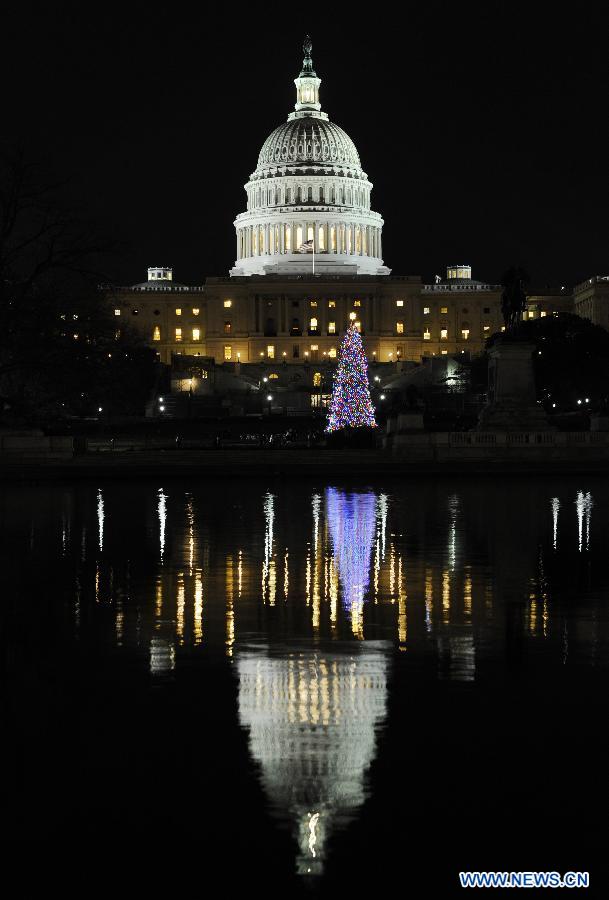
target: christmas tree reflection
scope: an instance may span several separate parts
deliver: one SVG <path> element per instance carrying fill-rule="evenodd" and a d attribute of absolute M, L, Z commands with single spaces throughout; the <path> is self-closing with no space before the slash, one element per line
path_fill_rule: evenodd
<path fill-rule="evenodd" d="M 351 494 L 329 487 L 326 491 L 326 515 L 332 541 L 335 561 L 339 576 L 345 608 L 350 612 L 353 632 L 357 637 L 363 637 L 363 607 L 365 594 L 368 588 L 371 552 L 374 539 L 376 519 L 376 496 L 371 492 L 355 493 Z"/>

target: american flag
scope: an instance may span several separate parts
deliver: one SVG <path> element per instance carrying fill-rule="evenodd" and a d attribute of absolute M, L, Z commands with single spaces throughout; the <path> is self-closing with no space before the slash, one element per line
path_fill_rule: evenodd
<path fill-rule="evenodd" d="M 314 243 L 313 238 L 301 244 L 299 248 L 298 247 L 298 252 L 304 253 L 313 252 L 314 250 Z"/>

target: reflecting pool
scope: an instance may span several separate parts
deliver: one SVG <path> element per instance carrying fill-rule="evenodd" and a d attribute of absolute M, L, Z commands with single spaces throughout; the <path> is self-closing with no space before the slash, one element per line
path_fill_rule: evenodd
<path fill-rule="evenodd" d="M 609 485 L 597 477 L 560 480 L 429 480 L 360 484 L 235 481 L 3 486 L 0 490 L 4 742 L 7 760 L 3 788 L 5 842 L 30 856 L 33 844 L 51 852 L 73 876 L 81 867 L 120 884 L 128 872 L 142 890 L 165 881 L 177 893 L 186 874 L 197 874 L 201 890 L 253 888 L 284 896 L 359 895 L 395 882 L 414 897 L 459 894 L 459 870 L 587 870 L 600 895 L 606 893 L 607 703 L 609 684 Z"/>

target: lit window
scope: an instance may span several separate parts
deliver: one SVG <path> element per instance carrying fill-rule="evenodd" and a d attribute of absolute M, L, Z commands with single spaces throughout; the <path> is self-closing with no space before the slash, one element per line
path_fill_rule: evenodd
<path fill-rule="evenodd" d="M 270 380 L 274 380 L 279 378 L 277 377 L 279 377 L 277 373 L 270 373 L 268 377 L 269 379 Z"/>
<path fill-rule="evenodd" d="M 441 355 L 447 355 L 448 353 L 448 351 L 446 350 L 441 350 Z"/>
<path fill-rule="evenodd" d="M 430 307 L 424 307 L 423 310 L 423 314 L 425 315 L 429 315 L 430 313 Z"/>
<path fill-rule="evenodd" d="M 400 321 L 396 322 L 396 333 L 399 334 L 403 334 L 404 332 L 404 323 Z"/>
<path fill-rule="evenodd" d="M 336 347 L 335 349 L 334 347 L 329 350 L 328 354 L 330 358 L 336 358 L 336 352 L 337 354 Z"/>
<path fill-rule="evenodd" d="M 469 338 L 470 333 L 470 329 L 468 328 L 463 328 L 461 331 L 461 335 L 464 340 L 468 340 Z"/>
<path fill-rule="evenodd" d="M 200 329 L 198 328 L 193 328 L 192 333 L 192 337 L 193 341 L 199 341 L 200 339 Z"/>
<path fill-rule="evenodd" d="M 315 372 L 313 378 L 313 386 L 318 387 L 321 385 L 321 379 L 322 377 L 320 372 Z"/>
<path fill-rule="evenodd" d="M 228 345 L 227 345 L 225 346 L 224 347 L 224 360 L 229 361 L 232 359 L 232 346 Z"/>
<path fill-rule="evenodd" d="M 175 331 L 175 340 L 177 341 L 181 341 L 182 339 L 182 329 L 180 328 L 176 328 Z"/>
<path fill-rule="evenodd" d="M 274 359 L 275 355 L 275 349 L 274 345 L 267 345 L 267 357 L 271 359 Z"/>
<path fill-rule="evenodd" d="M 361 301 L 359 300 L 354 300 L 354 307 L 361 307 Z"/>
<path fill-rule="evenodd" d="M 232 326 L 230 321 L 225 321 L 224 324 L 224 333 L 226 334 L 230 334 L 231 332 Z"/>
<path fill-rule="evenodd" d="M 423 339 L 426 340 L 430 340 L 431 338 L 431 334 L 429 329 L 427 328 L 426 328 L 423 333 Z"/>
<path fill-rule="evenodd" d="M 354 324 L 355 330 L 358 332 L 362 331 L 361 330 L 361 322 L 359 321 L 355 321 Z"/>
<path fill-rule="evenodd" d="M 192 309 L 192 313 L 194 316 L 198 316 L 200 312 L 200 309 L 198 308 L 194 308 Z"/>
<path fill-rule="evenodd" d="M 328 323 L 328 333 L 331 334 L 335 334 L 336 332 L 336 322 L 332 321 Z"/>
<path fill-rule="evenodd" d="M 506 328 L 505 325 L 503 325 L 500 330 L 502 331 L 500 332 L 505 332 Z"/>
<path fill-rule="evenodd" d="M 490 331 L 490 325 L 484 325 L 483 327 L 483 331 L 486 333 Z"/>
<path fill-rule="evenodd" d="M 310 301 L 310 307 L 312 308 L 316 308 L 317 306 L 317 301 Z"/>
<path fill-rule="evenodd" d="M 396 303 L 396 307 L 403 307 L 404 305 L 404 301 L 402 300 L 397 300 Z"/>
<path fill-rule="evenodd" d="M 356 317 L 356 313 L 354 312 L 350 312 L 349 317 L 351 321 L 354 321 Z"/>
<path fill-rule="evenodd" d="M 328 302 L 328 307 L 331 308 L 335 308 L 336 304 L 335 301 L 331 300 L 329 301 Z"/>
<path fill-rule="evenodd" d="M 440 309 L 441 314 L 447 314 L 448 312 L 448 307 L 445 307 L 445 306 Z"/>
<path fill-rule="evenodd" d="M 160 341 L 161 337 L 160 330 L 159 326 L 155 326 L 153 333 L 153 341 Z"/>
<path fill-rule="evenodd" d="M 317 329 L 318 325 L 318 319 L 314 317 L 310 319 L 310 329 L 313 330 Z"/>
<path fill-rule="evenodd" d="M 311 351 L 317 351 L 318 349 L 318 345 L 316 344 L 314 344 L 310 346 Z"/>
<path fill-rule="evenodd" d="M 231 308 L 232 306 L 232 300 L 224 300 L 224 308 Z"/>
<path fill-rule="evenodd" d="M 540 317 L 545 317 L 547 316 L 547 312 L 545 311 L 541 311 L 540 313 Z"/>
<path fill-rule="evenodd" d="M 114 314 L 115 316 L 119 316 L 121 315 L 121 311 L 119 308 L 115 308 L 114 310 Z"/>
<path fill-rule="evenodd" d="M 536 314 L 534 310 L 529 310 L 528 313 L 528 318 L 530 319 L 534 319 Z"/>
<path fill-rule="evenodd" d="M 447 340 L 448 338 L 448 329 L 446 328 L 441 328 L 440 331 L 440 339 L 443 340 Z"/>
<path fill-rule="evenodd" d="M 176 308 L 175 312 L 176 314 L 176 316 L 181 316 L 182 312 L 182 309 L 180 308 Z"/>

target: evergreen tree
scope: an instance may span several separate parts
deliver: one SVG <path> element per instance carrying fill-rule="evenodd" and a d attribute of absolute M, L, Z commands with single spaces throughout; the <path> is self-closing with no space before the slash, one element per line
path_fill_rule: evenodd
<path fill-rule="evenodd" d="M 367 371 L 367 363 L 360 334 L 352 323 L 346 332 L 339 351 L 338 367 L 334 378 L 332 395 L 326 429 L 328 433 L 348 428 L 376 427 L 374 411 L 370 396 Z"/>

